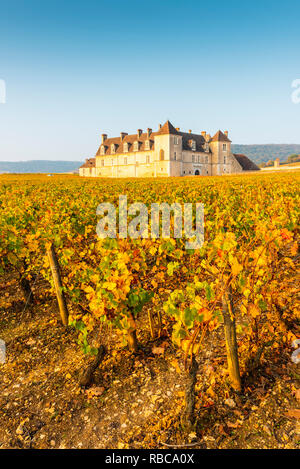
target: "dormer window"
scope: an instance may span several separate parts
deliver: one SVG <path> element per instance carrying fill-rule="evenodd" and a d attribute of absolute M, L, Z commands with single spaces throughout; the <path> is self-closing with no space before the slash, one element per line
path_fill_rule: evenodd
<path fill-rule="evenodd" d="M 103 155 L 105 154 L 105 147 L 102 145 L 100 149 L 100 154 Z"/>
<path fill-rule="evenodd" d="M 196 151 L 196 142 L 193 140 L 191 143 L 191 147 L 193 151 Z"/>
<path fill-rule="evenodd" d="M 209 151 L 209 144 L 207 143 L 205 143 L 205 151 Z"/>
<path fill-rule="evenodd" d="M 115 146 L 113 143 L 111 146 L 111 153 L 114 154 L 115 152 Z"/>
<path fill-rule="evenodd" d="M 133 149 L 134 151 L 138 151 L 139 148 L 138 141 L 135 141 L 134 144 Z"/>
<path fill-rule="evenodd" d="M 145 149 L 148 150 L 150 149 L 150 144 L 149 140 L 146 140 L 145 145 Z"/>
<path fill-rule="evenodd" d="M 128 144 L 126 141 L 123 146 L 123 150 L 124 152 L 128 152 Z"/>

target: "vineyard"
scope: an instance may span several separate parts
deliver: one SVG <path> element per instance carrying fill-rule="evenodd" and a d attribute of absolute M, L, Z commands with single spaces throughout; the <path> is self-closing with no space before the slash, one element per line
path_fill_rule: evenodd
<path fill-rule="evenodd" d="M 300 438 L 299 415 L 298 365 L 291 361 L 292 342 L 300 337 L 299 254 L 300 171 L 284 174 L 260 174 L 202 178 L 138 179 L 104 180 L 65 175 L 0 175 L 0 338 L 6 342 L 6 362 L 0 366 L 0 448 L 155 448 L 180 447 L 209 448 L 298 447 Z M 98 238 L 96 209 L 101 202 L 109 202 L 118 207 L 119 194 L 127 195 L 128 204 L 141 202 L 149 206 L 153 203 L 204 203 L 205 237 L 202 249 L 186 250 L 185 239 Z M 57 261 L 62 285 L 57 289 L 51 266 L 51 252 Z M 57 303 L 57 293 L 64 305 Z"/>

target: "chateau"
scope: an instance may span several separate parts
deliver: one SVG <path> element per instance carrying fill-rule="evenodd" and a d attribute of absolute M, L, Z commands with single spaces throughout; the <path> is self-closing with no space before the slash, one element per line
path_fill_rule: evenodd
<path fill-rule="evenodd" d="M 212 137 L 204 131 L 199 134 L 188 132 L 181 132 L 179 128 L 175 128 L 168 120 L 163 126 L 160 125 L 158 131 L 154 132 L 149 127 L 145 133 L 140 129 L 132 135 L 122 132 L 119 137 L 109 138 L 103 133 L 101 144 L 94 158 L 89 158 L 79 169 L 79 176 L 108 177 L 155 177 L 200 175 L 205 176 L 237 173 L 247 170 L 256 170 L 260 169 L 255 165 L 244 155 L 231 154 L 231 141 L 228 136 L 228 132 L 219 131 Z"/>

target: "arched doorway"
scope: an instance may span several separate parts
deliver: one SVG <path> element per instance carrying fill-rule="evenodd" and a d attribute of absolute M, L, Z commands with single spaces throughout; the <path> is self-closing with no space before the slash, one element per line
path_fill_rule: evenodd
<path fill-rule="evenodd" d="M 195 175 L 197 176 L 201 174 L 200 173 L 198 169 L 195 171 Z"/>

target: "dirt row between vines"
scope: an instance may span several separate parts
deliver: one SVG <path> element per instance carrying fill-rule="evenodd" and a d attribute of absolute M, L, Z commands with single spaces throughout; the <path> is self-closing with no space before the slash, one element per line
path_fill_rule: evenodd
<path fill-rule="evenodd" d="M 197 421 L 196 430 L 186 435 L 180 427 L 185 381 L 181 356 L 165 336 L 151 343 L 146 314 L 139 321 L 141 350 L 136 357 L 121 346 L 117 336 L 111 331 L 105 331 L 105 341 L 108 351 L 96 374 L 92 386 L 86 391 L 79 386 L 79 378 L 90 359 L 84 356 L 76 342 L 77 338 L 75 330 L 63 327 L 60 323 L 55 299 L 36 284 L 34 293 L 38 303 L 24 311 L 24 304 L 15 279 L 11 278 L 1 285 L 0 320 L 0 338 L 6 341 L 7 349 L 7 362 L 0 366 L 0 448 L 165 448 L 169 445 L 195 444 L 194 448 L 298 448 L 300 440 L 299 407 L 299 369 L 290 360 L 291 350 L 283 351 L 280 363 L 272 363 L 255 373 L 245 395 L 238 396 L 231 392 L 229 386 L 218 389 L 210 396 L 212 371 L 225 368 L 225 351 L 221 331 L 206 339 L 199 361 L 196 407 Z"/>

